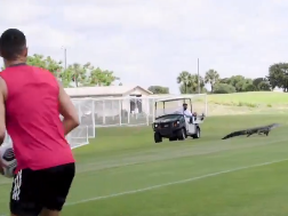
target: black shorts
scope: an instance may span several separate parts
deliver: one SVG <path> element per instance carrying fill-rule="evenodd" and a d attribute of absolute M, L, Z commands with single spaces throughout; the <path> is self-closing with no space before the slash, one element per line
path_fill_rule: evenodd
<path fill-rule="evenodd" d="M 68 164 L 46 169 L 34 171 L 30 169 L 26 169 L 20 170 L 14 179 L 11 192 L 10 201 L 10 212 L 18 216 L 38 216 L 42 209 L 45 208 L 51 210 L 61 211 L 63 206 L 65 202 L 70 189 L 71 184 L 73 180 L 75 173 L 75 163 L 70 163 L 72 164 Z"/>

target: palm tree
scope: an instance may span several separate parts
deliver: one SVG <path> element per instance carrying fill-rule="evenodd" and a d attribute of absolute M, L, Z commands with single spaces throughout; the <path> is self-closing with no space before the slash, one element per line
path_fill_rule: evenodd
<path fill-rule="evenodd" d="M 73 71 L 72 76 L 72 81 L 75 82 L 76 87 L 82 86 L 86 86 L 87 82 L 87 72 L 90 66 L 90 64 L 88 63 L 84 65 L 83 66 L 77 63 L 73 63 L 75 64 L 69 66 L 68 69 L 72 71 Z"/>
<path fill-rule="evenodd" d="M 189 93 L 197 93 L 198 91 L 198 79 L 200 79 L 199 84 L 200 84 L 200 88 L 201 92 L 204 86 L 205 86 L 203 78 L 201 77 L 202 76 L 198 77 L 198 74 L 190 74 L 189 77 L 189 82 L 188 86 L 190 90 Z"/>
<path fill-rule="evenodd" d="M 184 86 L 184 91 L 182 93 L 186 94 L 188 89 L 187 89 L 189 82 L 189 76 L 191 75 L 190 73 L 186 71 L 183 71 L 178 75 L 177 79 L 177 83 Z"/>
<path fill-rule="evenodd" d="M 205 81 L 206 85 L 208 82 L 211 86 L 211 92 L 213 92 L 215 83 L 217 83 L 218 82 L 220 78 L 219 73 L 215 70 L 211 69 L 207 71 L 205 75 Z"/>
<path fill-rule="evenodd" d="M 189 73 L 188 82 L 188 86 L 189 90 L 188 88 L 188 93 L 195 93 L 197 90 L 198 83 L 198 79 L 197 75 L 193 74 L 194 75 L 190 74 Z"/>

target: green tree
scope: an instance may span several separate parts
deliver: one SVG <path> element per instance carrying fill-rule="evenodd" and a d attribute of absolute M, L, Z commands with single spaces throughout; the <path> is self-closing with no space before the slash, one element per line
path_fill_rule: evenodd
<path fill-rule="evenodd" d="M 233 86 L 236 90 L 238 92 L 253 91 L 257 90 L 256 89 L 253 84 L 253 80 L 249 78 L 245 78 L 244 76 L 240 75 L 235 75 L 228 78 L 221 79 L 220 78 L 219 83 L 223 84 L 227 84 Z"/>
<path fill-rule="evenodd" d="M 151 86 L 147 89 L 152 92 L 154 93 L 152 94 L 169 94 L 169 89 L 168 87 L 158 86 Z"/>
<path fill-rule="evenodd" d="M 228 84 L 229 84 L 235 87 L 236 91 L 239 92 L 243 92 L 245 88 L 244 87 L 246 83 L 245 77 L 241 75 L 238 75 L 230 77 L 230 79 L 228 80 L 230 80 Z"/>
<path fill-rule="evenodd" d="M 193 94 L 198 93 L 198 74 L 190 74 L 189 72 L 186 85 L 185 87 L 184 83 L 180 85 L 179 89 L 182 95 L 183 94 Z M 203 92 L 204 90 L 205 82 L 204 84 L 204 80 L 200 75 L 200 92 Z"/>
<path fill-rule="evenodd" d="M 243 91 L 249 92 L 252 91 L 257 91 L 257 89 L 252 83 L 248 83 L 243 86 Z"/>
<path fill-rule="evenodd" d="M 258 77 L 258 78 L 253 79 L 253 84 L 255 87 L 257 91 L 270 91 L 271 89 L 269 82 L 266 78 L 262 77 Z"/>
<path fill-rule="evenodd" d="M 271 91 L 271 87 L 269 83 L 270 82 L 264 81 L 263 81 L 259 83 L 258 86 L 259 91 Z"/>
<path fill-rule="evenodd" d="M 219 78 L 219 83 L 224 84 L 229 84 L 230 80 L 230 78 L 226 78 L 228 77 L 220 79 Z"/>
<path fill-rule="evenodd" d="M 253 91 L 257 91 L 257 89 L 253 84 L 253 80 L 249 78 L 243 78 L 245 79 L 241 81 L 242 83 L 242 85 L 240 91 L 242 92 Z"/>
<path fill-rule="evenodd" d="M 204 80 L 207 85 L 209 83 L 211 87 L 211 91 L 213 94 L 214 87 L 217 82 L 219 82 L 220 77 L 218 72 L 215 70 L 211 69 L 206 72 Z"/>
<path fill-rule="evenodd" d="M 65 70 L 61 71 L 60 75 L 59 76 L 61 82 L 63 86 L 63 87 L 67 88 L 68 87 L 74 87 L 72 86 L 73 70 L 72 72 L 71 67 L 69 67 Z"/>
<path fill-rule="evenodd" d="M 259 90 L 258 87 L 259 83 L 260 83 L 266 79 L 262 77 L 258 77 L 258 78 L 253 79 L 253 84 L 257 90 Z"/>
<path fill-rule="evenodd" d="M 114 82 L 117 80 L 119 80 L 119 78 L 115 76 L 113 71 L 105 70 L 101 70 L 98 66 L 96 69 L 92 68 L 90 68 L 90 74 L 88 78 L 89 82 L 88 80 L 89 85 L 94 86 L 109 86 Z"/>
<path fill-rule="evenodd" d="M 187 94 L 188 89 L 189 75 L 191 75 L 190 73 L 186 71 L 182 71 L 178 76 L 177 79 L 177 83 L 180 84 L 180 92 L 183 94 Z"/>
<path fill-rule="evenodd" d="M 82 65 L 78 63 L 74 63 L 73 65 L 69 65 L 67 69 L 70 71 L 71 71 L 72 77 L 72 81 L 75 82 L 75 86 L 77 87 L 82 86 L 87 86 L 89 82 L 87 78 L 87 74 L 89 69 L 89 67 L 91 67 L 90 63 L 88 63 L 84 65 Z"/>
<path fill-rule="evenodd" d="M 48 70 L 56 76 L 62 83 L 63 87 L 73 87 L 72 83 L 75 82 L 76 87 L 83 86 L 109 86 L 115 81 L 120 79 L 115 76 L 113 71 L 106 70 L 102 70 L 98 67 L 99 68 L 94 68 L 89 62 L 83 65 L 76 63 L 70 65 L 66 68 L 63 68 L 61 61 L 57 61 L 51 58 L 50 56 L 46 57 L 40 54 L 35 54 L 31 56 L 28 56 L 27 60 L 27 64 L 38 67 Z"/>
<path fill-rule="evenodd" d="M 47 57 L 43 57 L 45 56 L 39 54 L 35 54 L 31 56 L 28 56 L 27 60 L 27 64 L 30 65 L 40 67 L 44 69 L 48 70 L 56 76 L 59 76 L 59 74 L 63 69 L 62 63 L 61 61 L 57 61 L 53 59 L 49 56 Z"/>
<path fill-rule="evenodd" d="M 47 69 L 46 66 L 45 59 L 43 55 L 37 54 L 32 55 L 34 56 L 28 56 L 27 59 L 27 64 L 33 66 L 40 67 L 46 69 Z"/>
<path fill-rule="evenodd" d="M 217 83 L 216 85 L 215 83 L 214 89 L 214 93 L 217 94 L 222 94 L 235 93 L 236 91 L 235 87 L 229 84 L 225 83 Z"/>
<path fill-rule="evenodd" d="M 283 88 L 284 92 L 287 92 L 288 88 L 288 63 L 276 63 L 278 64 L 274 64 L 269 67 L 269 72 L 267 78 L 268 81 L 271 86 L 272 90 L 276 87 Z"/>

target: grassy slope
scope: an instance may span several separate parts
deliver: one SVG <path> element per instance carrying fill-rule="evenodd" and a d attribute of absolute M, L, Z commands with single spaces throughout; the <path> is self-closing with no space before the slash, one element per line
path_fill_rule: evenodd
<path fill-rule="evenodd" d="M 282 112 L 286 112 L 288 105 L 288 94 L 283 93 L 267 92 L 249 92 L 245 93 L 226 94 L 214 95 L 207 95 L 208 105 L 208 110 L 210 115 L 227 115 L 232 114 L 230 115 L 241 114 L 252 114 Z M 200 106 L 202 102 L 198 101 L 196 105 Z"/>
<path fill-rule="evenodd" d="M 244 114 L 267 113 L 282 112 L 286 112 L 288 105 L 288 94 L 284 93 L 270 92 L 248 92 L 244 93 L 224 94 L 207 95 L 206 97 L 208 104 L 208 115 L 227 115 Z M 205 112 L 205 96 L 200 96 L 193 99 L 193 110 L 199 113 Z M 172 102 L 167 104 L 168 110 L 172 111 L 180 107 L 181 103 L 176 102 Z"/>
<path fill-rule="evenodd" d="M 214 103 L 212 102 L 223 103 L 234 103 L 236 104 L 240 102 L 256 104 L 288 104 L 288 94 L 283 93 L 269 92 L 249 92 L 245 93 L 225 94 L 211 95 L 208 96 L 208 101 Z"/>
<path fill-rule="evenodd" d="M 184 142 L 166 142 L 156 145 L 152 142 L 152 133 L 151 128 L 127 128 L 97 129 L 98 137 L 89 145 L 74 151 L 78 161 L 78 173 L 72 188 L 63 216 L 95 215 L 108 216 L 215 216 L 256 216 L 287 215 L 288 208 L 286 202 L 288 195 L 285 188 L 288 175 L 286 171 L 288 163 L 284 162 L 205 178 L 176 185 L 172 185 L 144 192 L 116 197 L 108 197 L 113 194 L 191 178 L 230 169 L 287 158 L 288 147 L 286 143 L 287 126 L 277 129 L 268 137 L 237 138 L 226 141 L 219 140 L 221 137 L 232 130 L 261 125 L 273 122 L 285 123 L 288 115 L 268 115 L 258 116 L 215 117 L 209 118 L 203 126 L 203 138 L 196 140 L 189 139 Z M 0 178 L 0 214 L 7 213 L 9 184 L 6 179 Z M 108 195 L 107 199 L 102 199 L 81 204 L 72 204 L 76 201 Z"/>

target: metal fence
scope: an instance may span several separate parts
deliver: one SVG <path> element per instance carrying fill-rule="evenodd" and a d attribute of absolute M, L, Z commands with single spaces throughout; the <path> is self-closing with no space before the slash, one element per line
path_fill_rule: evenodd
<path fill-rule="evenodd" d="M 155 119 L 155 115 L 163 114 L 163 110 L 160 103 L 157 107 L 157 109 L 155 112 L 154 106 L 156 101 L 161 98 L 167 98 L 180 97 L 178 96 L 160 96 L 154 97 L 123 97 L 117 98 L 113 97 L 107 98 L 90 98 L 74 99 L 73 102 L 77 108 L 80 118 L 81 125 L 88 127 L 88 134 L 89 138 L 95 137 L 95 128 L 100 127 L 127 126 L 133 126 L 150 125 L 153 121 Z M 192 98 L 193 102 L 192 106 L 193 112 L 203 113 L 207 115 L 207 100 L 205 94 L 201 94 L 199 95 L 192 95 L 186 96 Z M 170 113 L 178 109 L 182 106 L 183 101 L 174 101 L 166 104 L 165 109 L 165 113 Z"/>
<path fill-rule="evenodd" d="M 157 110 L 155 110 L 155 101 L 162 98 L 167 98 L 180 97 L 175 95 L 166 95 L 164 96 L 134 97 L 121 97 L 117 98 L 113 97 L 105 98 L 91 98 L 73 99 L 72 101 L 78 112 L 80 122 L 80 126 L 73 130 L 66 138 L 72 148 L 76 148 L 85 145 L 89 144 L 89 138 L 95 138 L 95 128 L 104 127 L 127 126 L 140 126 L 149 125 L 154 121 L 155 117 L 164 113 L 161 103 L 157 105 Z M 193 101 L 193 112 L 208 114 L 207 105 L 207 98 L 205 94 L 198 95 L 184 95 L 187 97 L 191 97 Z M 180 109 L 181 108 L 183 101 L 175 101 L 165 104 L 165 113 L 170 113 Z M 7 135 L 5 143 L 8 144 L 12 142 L 10 137 Z"/>

